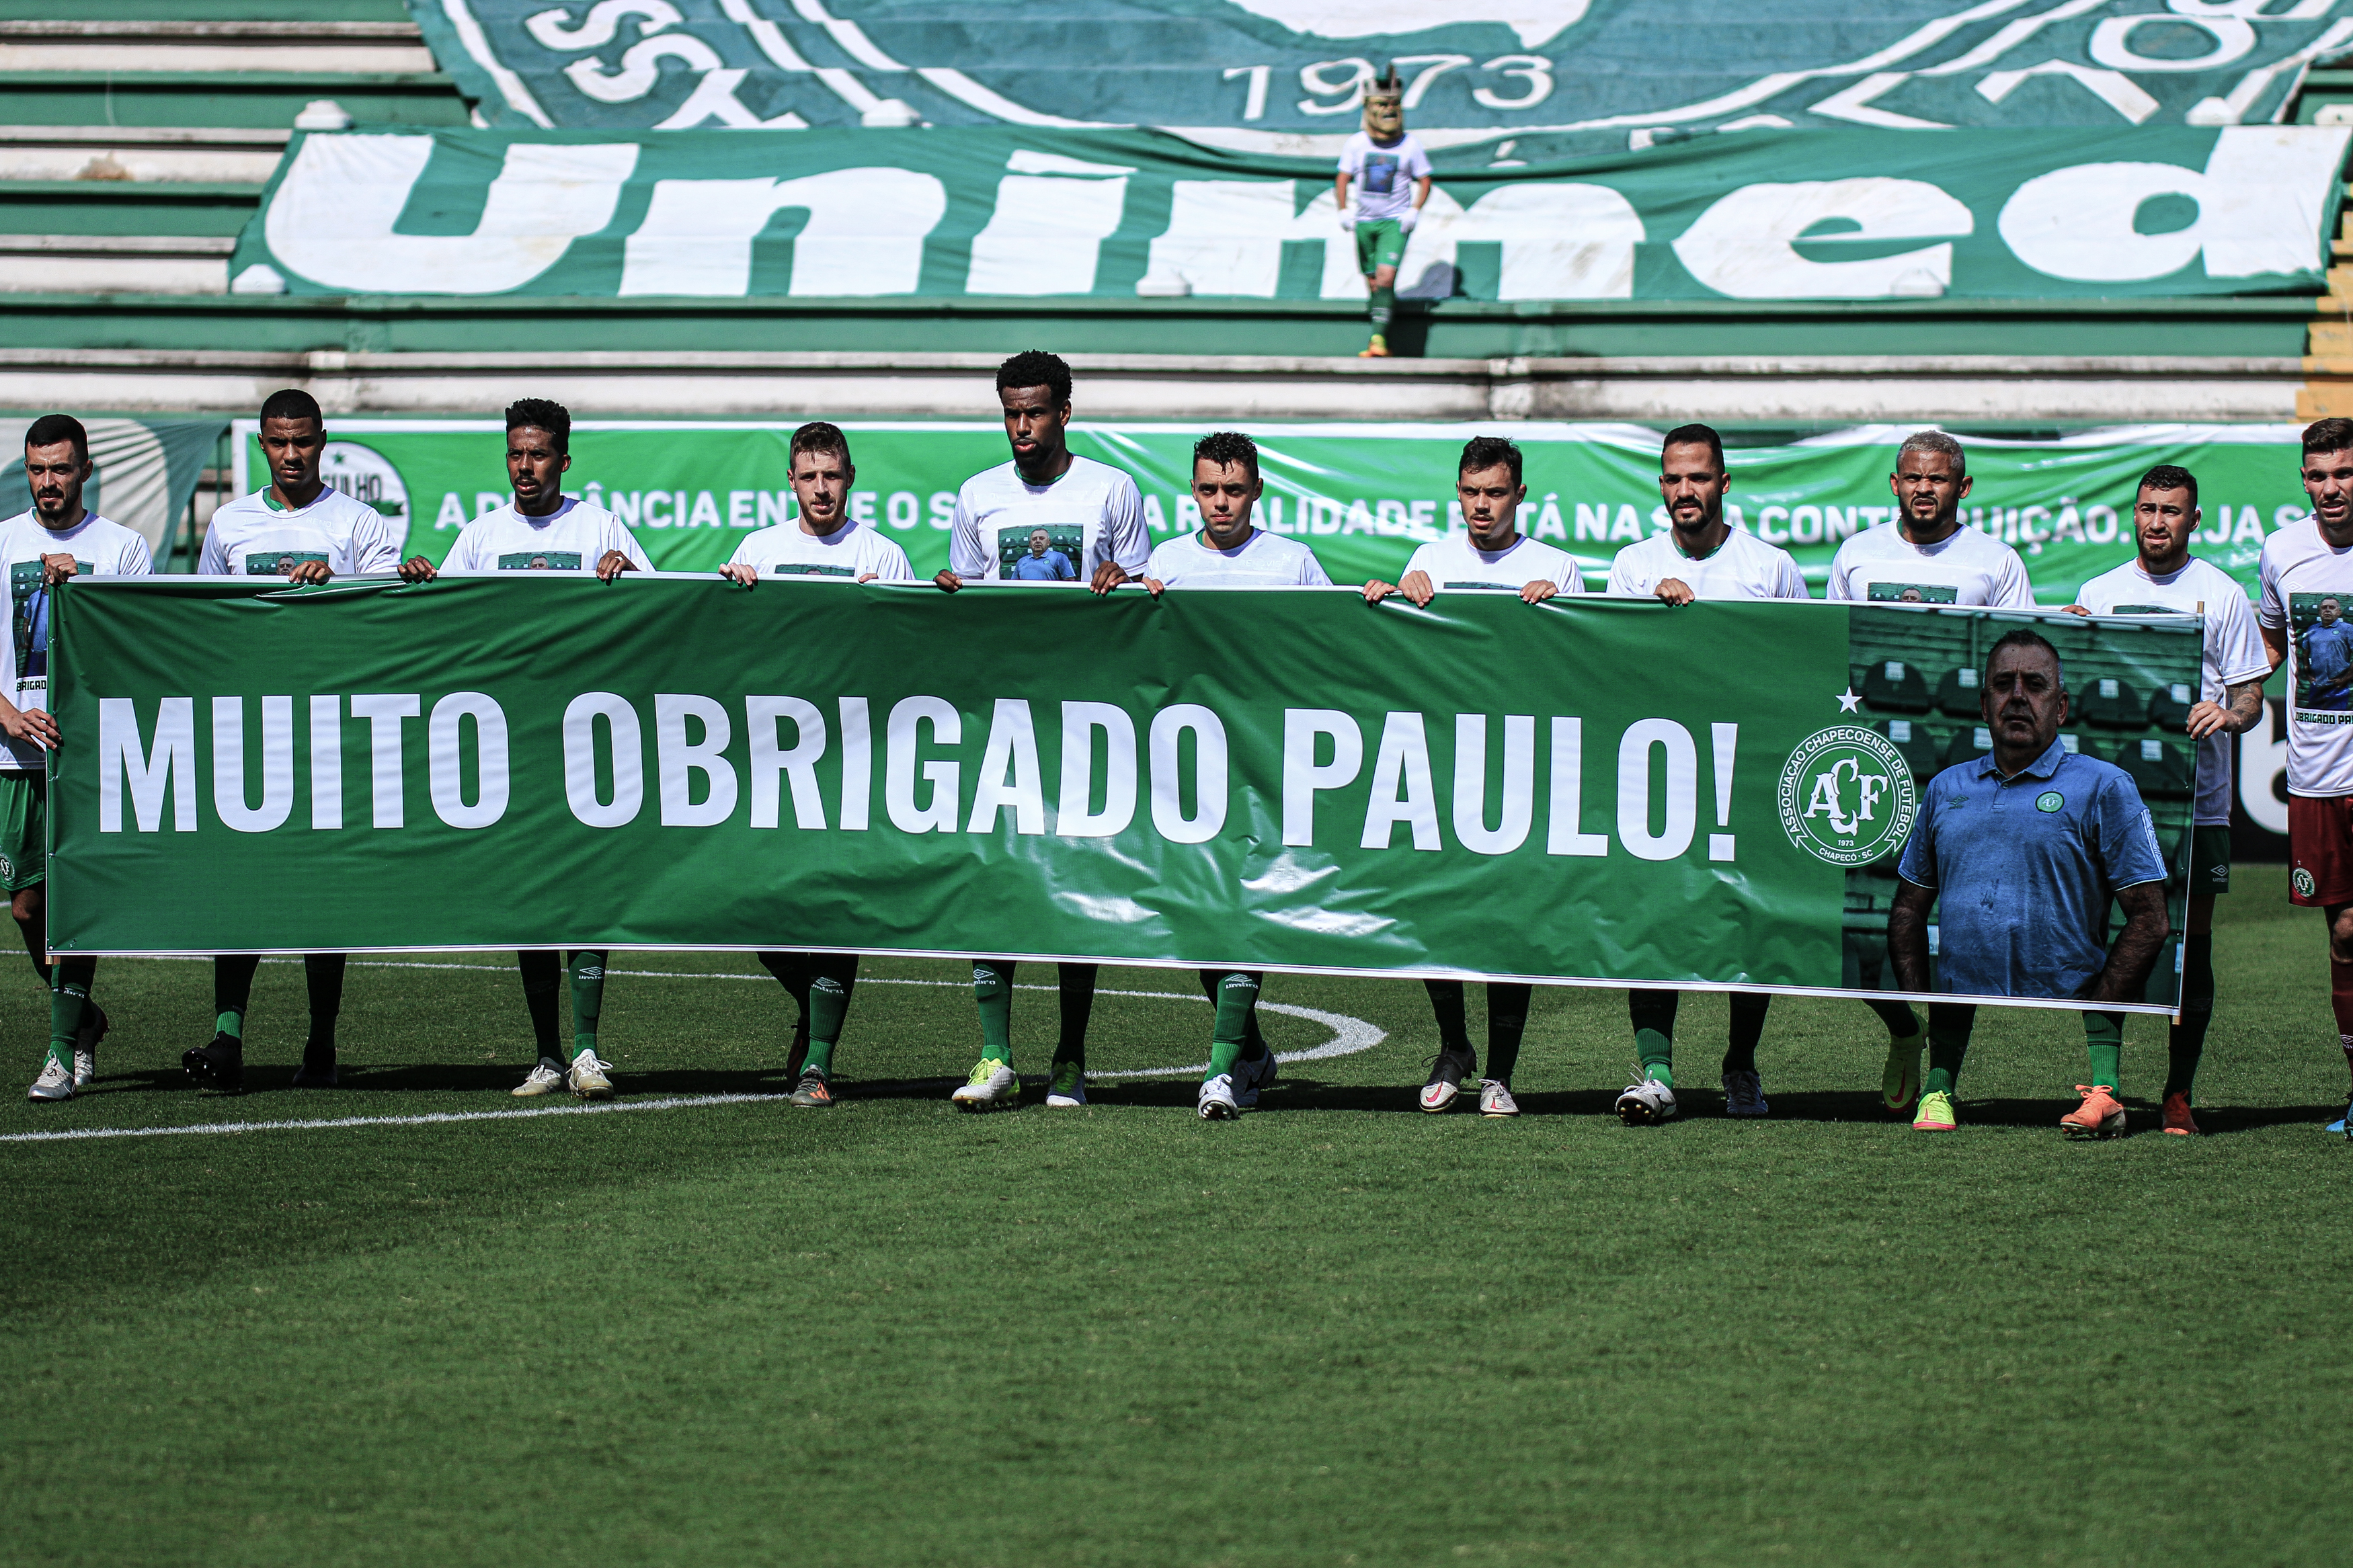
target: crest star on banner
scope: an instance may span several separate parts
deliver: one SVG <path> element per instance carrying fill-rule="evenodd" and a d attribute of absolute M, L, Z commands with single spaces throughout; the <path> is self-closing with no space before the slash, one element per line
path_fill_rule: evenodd
<path fill-rule="evenodd" d="M 1861 698 L 1851 688 L 1835 696 L 1835 700 L 1839 702 L 1841 712 L 1857 712 Z"/>

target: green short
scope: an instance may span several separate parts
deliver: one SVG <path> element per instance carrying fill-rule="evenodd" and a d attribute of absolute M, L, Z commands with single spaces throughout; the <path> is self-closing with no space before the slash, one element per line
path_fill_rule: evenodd
<path fill-rule="evenodd" d="M 1370 278 L 1380 267 L 1397 268 L 1400 266 L 1408 237 L 1398 219 L 1359 219 L 1355 226 L 1356 247 L 1360 273 Z"/>
<path fill-rule="evenodd" d="M 2193 827 L 2190 875 L 2187 889 L 2193 895 L 2226 894 L 2230 889 L 2232 860 L 2231 829 L 2225 825 L 2200 825 Z"/>
<path fill-rule="evenodd" d="M 41 772 L 0 770 L 0 889 L 11 893 L 45 881 L 47 864 L 47 778 Z"/>

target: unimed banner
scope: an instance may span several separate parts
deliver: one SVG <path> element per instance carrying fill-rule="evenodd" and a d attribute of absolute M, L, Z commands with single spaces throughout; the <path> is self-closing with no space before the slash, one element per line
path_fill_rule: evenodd
<path fill-rule="evenodd" d="M 2187 738 L 2167 739 L 2165 704 L 2195 689 L 2200 638 L 2186 616 L 2136 623 L 1817 604 L 1520 603 L 1513 595 L 1449 594 L 1425 610 L 1336 589 L 1112 595 L 1021 584 L 944 595 L 923 584 L 521 577 L 277 590 L 203 578 L 78 581 L 58 592 L 52 665 L 63 736 L 53 781 L 50 944 L 62 952 L 364 951 L 534 946 L 821 949 L 1825 991 L 1852 990 L 1894 867 L 1934 768 L 1987 748 L 1970 673 L 2010 624 L 2041 618 L 2106 718 L 2067 743 L 2122 761 L 2142 780 L 2176 872 L 2187 866 Z M 2169 964 L 2148 1005 L 2172 1003 Z"/>

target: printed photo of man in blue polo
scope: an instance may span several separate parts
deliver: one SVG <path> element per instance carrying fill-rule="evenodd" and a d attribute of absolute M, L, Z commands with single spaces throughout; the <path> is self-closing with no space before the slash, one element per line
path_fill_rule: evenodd
<path fill-rule="evenodd" d="M 2168 934 L 2167 865 L 2147 811 L 2129 776 L 2115 764 L 2069 751 L 2059 735 L 2069 711 L 2063 667 L 2051 642 L 2022 626 L 1997 639 L 1987 658 L 1979 705 L 1993 741 L 1989 754 L 1944 770 L 1925 787 L 1918 818 L 1898 863 L 1899 888 L 1889 919 L 1889 952 L 1901 990 L 1969 995 L 2081 999 L 2093 1006 L 2084 1015 L 2090 1068 L 2078 1108 L 2060 1121 L 2069 1137 L 2107 1137 L 2125 1131 L 2126 1114 L 2118 1097 L 2124 1015 L 2096 1006 L 2140 997 Z M 1951 1131 L 1957 1125 L 1952 1096 L 1974 1023 L 1975 1005 L 1956 1002 L 1930 1005 L 1929 1062 L 1913 1126 L 1919 1131 Z M 2122 907 L 2127 922 L 2112 947 L 2105 939 L 2111 900 Z M 1932 968 L 1927 921 L 1934 904 L 1940 931 Z"/>

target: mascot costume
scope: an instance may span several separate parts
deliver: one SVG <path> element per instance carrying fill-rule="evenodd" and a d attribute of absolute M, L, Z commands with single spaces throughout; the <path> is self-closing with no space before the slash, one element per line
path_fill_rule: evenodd
<path fill-rule="evenodd" d="M 1350 137 L 1341 155 L 1335 190 L 1342 228 L 1353 231 L 1359 269 L 1370 292 L 1371 341 L 1358 357 L 1388 357 L 1388 331 L 1395 309 L 1397 276 L 1409 236 L 1430 190 L 1431 166 L 1424 147 L 1404 130 L 1403 84 L 1392 66 L 1388 74 L 1367 86 L 1363 107 L 1363 131 Z M 1351 185 L 1356 196 L 1354 208 L 1350 205 Z"/>

